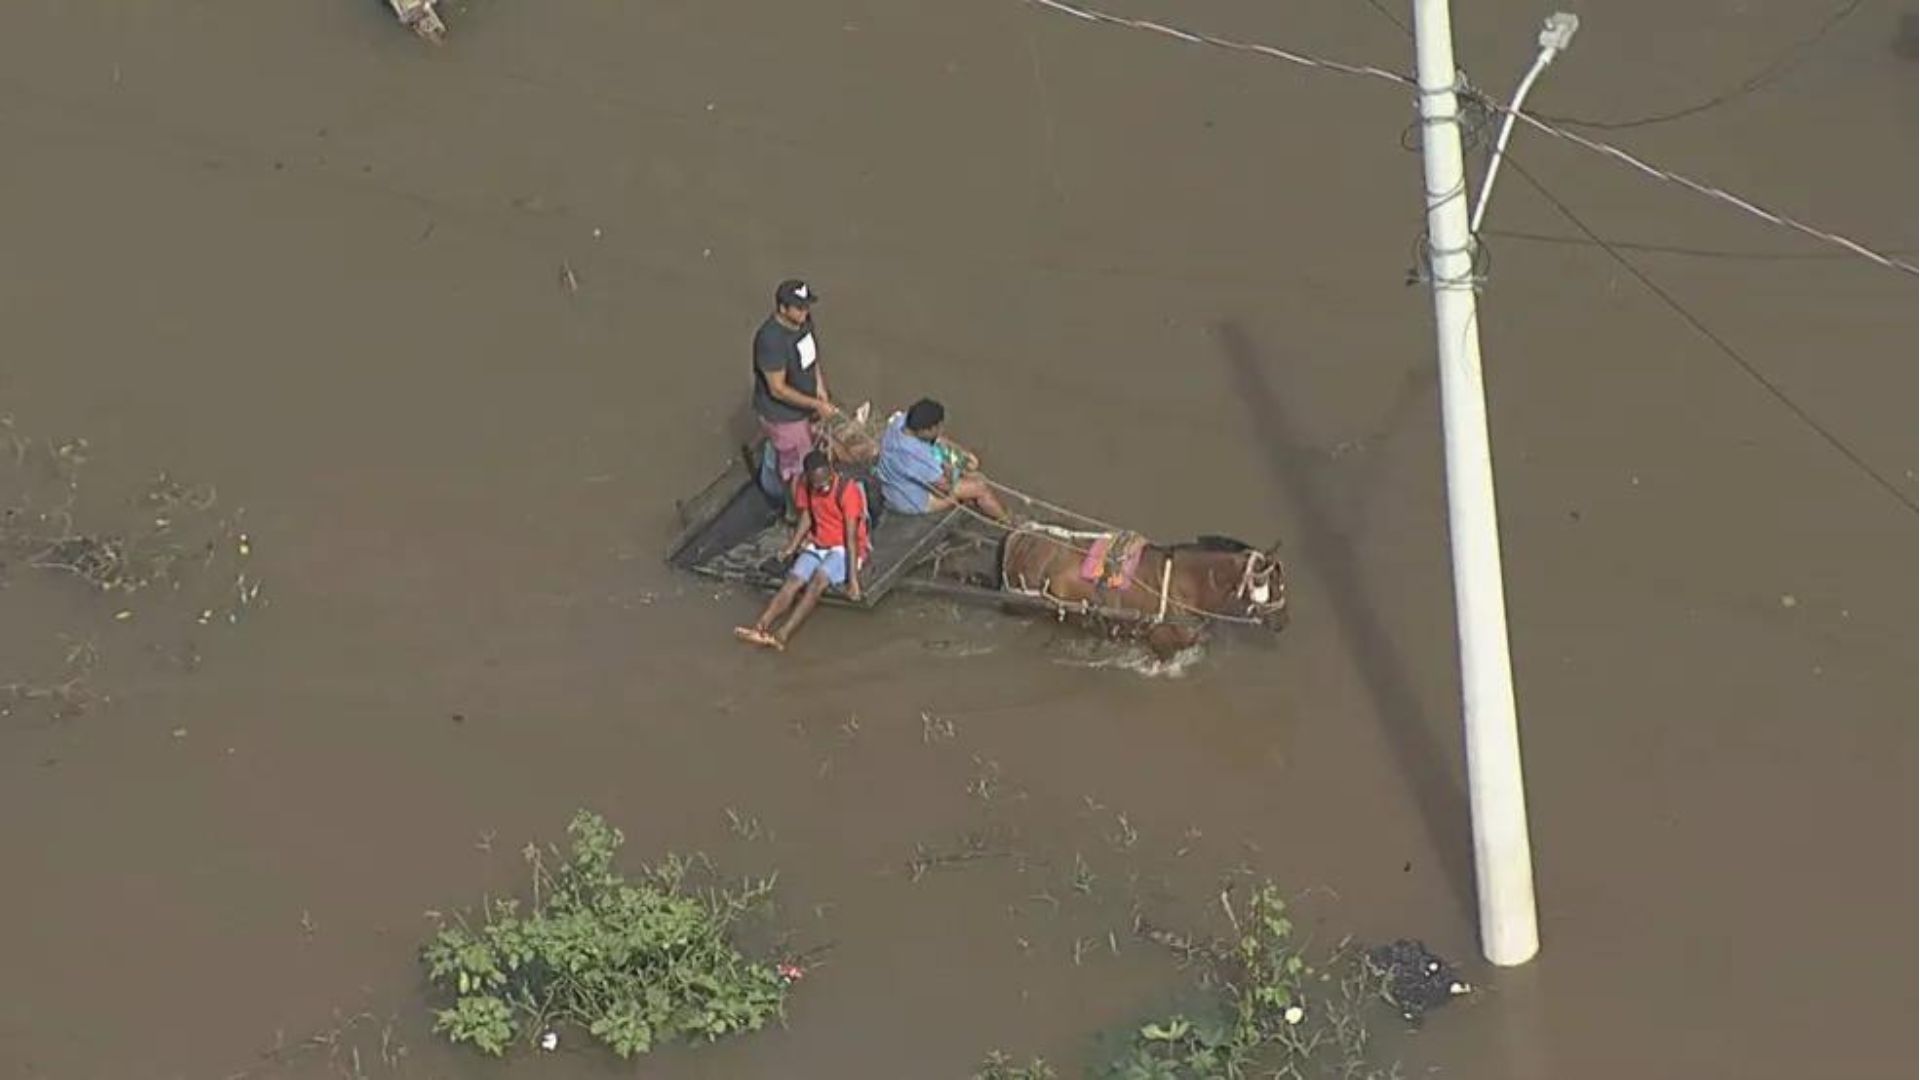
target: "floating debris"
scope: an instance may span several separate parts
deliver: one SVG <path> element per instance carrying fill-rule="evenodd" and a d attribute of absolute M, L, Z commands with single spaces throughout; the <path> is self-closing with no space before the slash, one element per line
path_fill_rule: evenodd
<path fill-rule="evenodd" d="M 1367 960 L 1385 979 L 1385 993 L 1406 1021 L 1418 1024 L 1428 1011 L 1471 991 L 1471 986 L 1460 978 L 1454 967 L 1417 940 L 1402 939 L 1368 950 Z"/>
<path fill-rule="evenodd" d="M 239 609 L 266 605 L 259 582 L 235 565 L 251 553 L 251 538 L 238 528 L 241 511 L 217 512 L 218 495 L 212 484 L 186 484 L 161 470 L 117 505 L 82 498 L 90 447 L 86 439 L 29 438 L 0 414 L 0 571 L 25 568 L 76 579 L 87 588 L 115 596 L 114 604 L 93 616 L 120 624 L 139 622 L 163 627 L 176 618 L 190 625 L 206 626 L 224 614 L 230 623 L 236 615 L 201 589 L 230 589 Z M 98 653 L 90 638 L 61 636 L 68 644 L 66 672 L 32 679 L 0 680 L 0 714 L 24 703 L 40 705 L 55 719 L 67 718 L 110 699 L 89 685 Z M 197 647 L 189 640 L 177 658 L 183 670 L 194 670 L 201 661 Z M 179 603 L 159 599 L 134 601 L 160 592 L 180 595 Z M 102 514 L 98 525 L 83 519 Z"/>
<path fill-rule="evenodd" d="M 398 20 L 406 27 L 424 40 L 434 44 L 442 43 L 448 29 L 435 9 L 438 0 L 388 0 L 389 5 Z"/>

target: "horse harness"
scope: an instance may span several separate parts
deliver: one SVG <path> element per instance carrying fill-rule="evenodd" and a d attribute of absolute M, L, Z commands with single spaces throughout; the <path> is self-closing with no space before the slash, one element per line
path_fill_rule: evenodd
<path fill-rule="evenodd" d="M 1103 564 L 1094 583 L 1097 597 L 1104 603 L 1110 593 L 1125 590 L 1138 584 L 1137 563 L 1152 546 L 1145 536 L 1131 531 L 1124 531 L 1113 536 L 1107 548 Z M 1159 625 L 1165 623 L 1169 604 L 1171 576 L 1174 562 L 1172 551 L 1164 554 L 1160 578 L 1158 606 L 1151 625 Z"/>
<path fill-rule="evenodd" d="M 1250 551 L 1239 582 L 1233 594 L 1237 598 L 1247 603 L 1250 607 L 1257 608 L 1267 603 L 1266 586 L 1258 581 L 1263 557 L 1258 551 Z"/>
<path fill-rule="evenodd" d="M 1284 605 L 1284 598 L 1276 605 L 1271 598 L 1272 585 L 1262 578 L 1281 568 L 1279 561 L 1255 549 L 1246 549 L 1239 578 L 1230 595 L 1246 604 L 1247 614 L 1237 615 L 1202 609 L 1170 597 L 1175 551 L 1162 548 L 1165 557 L 1161 569 L 1157 609 L 1151 620 L 1142 613 L 1138 621 L 1152 627 L 1168 623 L 1170 608 L 1180 608 L 1180 614 L 1198 622 L 1220 622 L 1244 625 L 1264 625 L 1263 612 Z M 1031 522 L 1014 531 L 1009 538 L 1022 535 L 1044 536 L 1085 558 L 1079 577 L 1095 586 L 1096 595 L 1102 598 L 1114 591 L 1130 587 L 1142 587 L 1138 579 L 1126 573 L 1127 553 L 1138 539 L 1138 534 L 1124 531 L 1092 532 L 1073 530 L 1041 522 Z M 1090 601 L 1071 602 L 1053 593 L 1050 576 L 1035 589 L 1022 574 L 1016 582 L 1002 565 L 1001 583 L 1004 590 L 1044 600 L 1052 605 L 1059 619 L 1071 613 L 1098 616 L 1106 614 Z M 1099 561 L 1092 560 L 1093 546 L 1105 542 L 1108 546 Z M 1097 577 L 1086 572 L 1091 565 L 1098 568 Z"/>
<path fill-rule="evenodd" d="M 1023 576 L 1018 587 L 1003 575 L 1003 588 L 1044 598 L 1052 604 L 1061 619 L 1075 609 L 1082 615 L 1102 615 L 1106 608 L 1105 601 L 1110 595 L 1140 585 L 1135 573 L 1138 561 L 1152 546 L 1143 535 L 1134 532 L 1100 533 L 1080 532 L 1034 522 L 1023 530 L 1045 536 L 1061 543 L 1071 551 L 1092 555 L 1091 548 L 1080 548 L 1081 543 L 1106 544 L 1106 550 L 1091 577 L 1083 572 L 1079 575 L 1093 585 L 1099 606 L 1087 600 L 1073 605 L 1052 593 L 1048 580 L 1037 591 L 1027 586 Z M 1166 624 L 1171 601 L 1170 590 L 1174 559 L 1172 551 L 1164 554 L 1159 583 L 1157 610 L 1148 625 Z"/>

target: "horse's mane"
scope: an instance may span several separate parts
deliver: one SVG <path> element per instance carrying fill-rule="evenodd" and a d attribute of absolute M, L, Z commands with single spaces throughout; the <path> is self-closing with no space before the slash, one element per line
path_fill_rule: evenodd
<path fill-rule="evenodd" d="M 1165 549 L 1171 552 L 1186 551 L 1198 551 L 1216 553 L 1242 553 L 1255 550 L 1254 546 L 1234 538 L 1210 534 L 1204 534 L 1191 541 L 1171 545 Z"/>

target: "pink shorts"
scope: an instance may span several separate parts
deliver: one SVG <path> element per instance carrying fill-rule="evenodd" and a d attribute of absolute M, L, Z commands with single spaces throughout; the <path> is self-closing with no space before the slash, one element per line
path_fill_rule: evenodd
<path fill-rule="evenodd" d="M 806 420 L 779 422 L 760 417 L 759 421 L 761 429 L 775 449 L 778 472 L 783 483 L 789 483 L 800 474 L 805 456 L 813 447 L 813 436 L 810 422 Z"/>

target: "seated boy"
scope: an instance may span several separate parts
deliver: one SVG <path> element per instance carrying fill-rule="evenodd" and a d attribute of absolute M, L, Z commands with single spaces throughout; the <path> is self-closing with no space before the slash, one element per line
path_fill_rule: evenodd
<path fill-rule="evenodd" d="M 791 496 L 799 518 L 793 536 L 780 558 L 793 560 L 786 580 L 752 626 L 735 628 L 736 637 L 756 645 L 783 651 L 789 638 L 811 613 L 828 587 L 843 586 L 849 598 L 857 601 L 862 597 L 858 571 L 871 550 L 865 494 L 862 486 L 836 474 L 827 453 L 815 450 L 805 456 L 802 475 L 798 477 Z M 784 614 L 788 617 L 776 631 L 772 626 Z"/>

